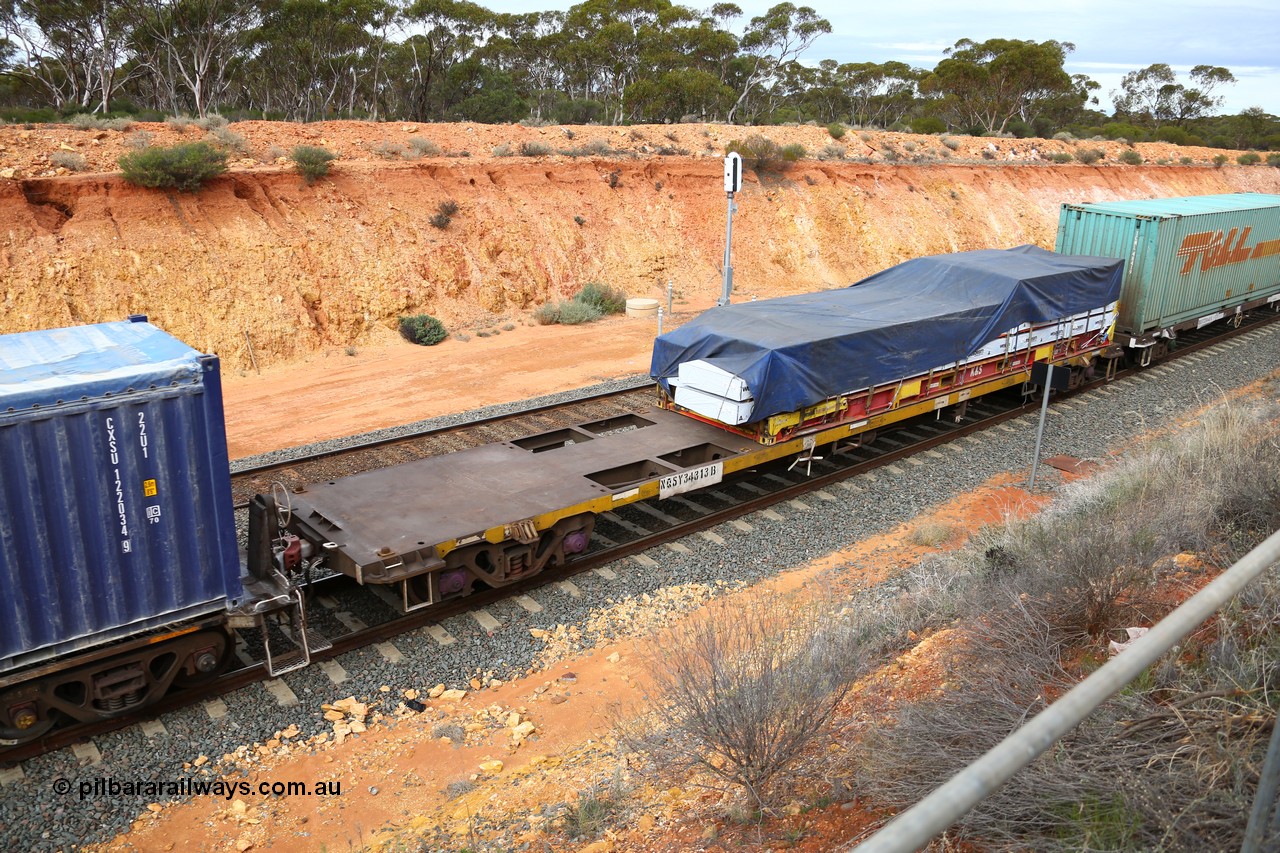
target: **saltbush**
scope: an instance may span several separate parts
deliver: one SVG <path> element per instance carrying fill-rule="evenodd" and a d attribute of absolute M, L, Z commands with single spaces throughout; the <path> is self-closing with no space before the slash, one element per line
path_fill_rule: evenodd
<path fill-rule="evenodd" d="M 1135 150 L 1131 149 L 1127 149 L 1118 156 L 1119 161 L 1128 165 L 1140 165 L 1144 162 L 1142 156 Z"/>
<path fill-rule="evenodd" d="M 1075 156 L 1078 161 L 1086 165 L 1090 165 L 1104 158 L 1105 154 L 1102 150 L 1090 148 L 1091 149 L 1081 149 L 1075 152 Z"/>
<path fill-rule="evenodd" d="M 1250 166 L 1258 164 L 1262 159 L 1258 153 L 1254 152 L 1247 152 L 1240 155 L 1236 158 L 1236 162 L 1240 165 L 1245 166 Z"/>
<path fill-rule="evenodd" d="M 829 133 L 832 138 L 838 140 L 842 138 L 846 133 L 846 129 L 842 123 L 834 122 L 827 127 Z"/>
<path fill-rule="evenodd" d="M 794 157 L 789 161 L 785 159 L 783 148 L 768 138 L 760 135 L 753 135 L 741 140 L 733 140 L 726 147 L 726 153 L 737 152 L 743 159 L 743 167 L 757 171 L 781 171 L 799 157 Z M 802 152 L 804 147 L 800 146 Z"/>
<path fill-rule="evenodd" d="M 410 342 L 426 346 L 434 345 L 442 341 L 447 337 L 448 333 L 441 321 L 433 316 L 424 314 L 399 317 L 399 327 L 401 335 Z"/>
<path fill-rule="evenodd" d="M 565 325 L 576 325 L 595 321 L 603 317 L 603 312 L 597 307 L 588 303 L 571 300 L 557 304 L 558 323 Z"/>
<path fill-rule="evenodd" d="M 598 309 L 602 315 L 624 313 L 626 306 L 626 295 L 622 290 L 599 282 L 589 282 L 573 297 L 573 301 L 592 306 Z"/>
<path fill-rule="evenodd" d="M 195 192 L 210 180 L 226 171 L 227 153 L 204 142 L 198 142 L 168 147 L 150 147 L 125 154 L 118 161 L 126 181 L 135 185 L 150 188 L 174 188 L 184 192 Z"/>
<path fill-rule="evenodd" d="M 294 164 L 294 168 L 304 179 L 308 185 L 313 185 L 318 179 L 327 175 L 330 167 L 330 162 L 337 158 L 336 154 L 322 147 L 303 145 L 295 146 L 289 156 Z"/>
<path fill-rule="evenodd" d="M 53 166 L 64 168 L 70 171 L 75 172 L 85 171 L 89 166 L 85 157 L 79 153 L 66 151 L 56 151 L 50 157 L 50 161 Z"/>

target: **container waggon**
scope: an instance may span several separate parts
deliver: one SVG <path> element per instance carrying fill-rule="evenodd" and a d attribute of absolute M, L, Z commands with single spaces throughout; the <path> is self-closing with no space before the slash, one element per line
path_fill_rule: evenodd
<path fill-rule="evenodd" d="M 1264 306 L 1280 306 L 1280 195 L 1238 193 L 1204 196 L 1061 205 L 1055 249 L 1060 252 L 1116 257 L 1125 260 L 1125 274 L 1120 297 L 1117 343 L 1132 351 L 1143 366 L 1164 355 L 1180 331 L 1199 328 L 1224 318 L 1238 323 L 1244 312 Z"/>
<path fill-rule="evenodd" d="M 213 678 L 226 667 L 233 650 L 231 627 L 261 626 L 269 612 L 301 620 L 301 597 L 285 578 L 244 578 L 232 507 L 218 358 L 202 354 L 136 316 L 129 321 L 0 336 L 0 633 L 0 746 L 34 740 L 62 720 L 94 721 L 150 704 L 172 689 L 193 686 Z"/>
<path fill-rule="evenodd" d="M 238 629 L 253 628 L 273 674 L 306 664 L 327 642 L 307 628 L 305 589 L 313 580 L 336 572 L 378 589 L 404 613 L 520 581 L 587 553 L 597 518 L 630 503 L 705 489 L 740 471 L 776 460 L 803 462 L 824 445 L 865 442 L 883 425 L 919 416 L 959 417 L 974 396 L 1027 385 L 1033 364 L 1048 363 L 1080 379 L 1113 343 L 1127 255 L 1073 256 L 1021 247 L 916 259 L 838 291 L 717 308 L 656 341 L 651 372 L 659 387 L 653 408 L 253 498 L 249 507 L 246 549 L 236 547 L 217 358 L 197 352 L 136 316 L 128 322 L 0 336 L 0 656 L 0 745 L 29 742 L 63 721 L 104 719 L 144 707 L 166 692 L 207 682 L 227 667 Z"/>

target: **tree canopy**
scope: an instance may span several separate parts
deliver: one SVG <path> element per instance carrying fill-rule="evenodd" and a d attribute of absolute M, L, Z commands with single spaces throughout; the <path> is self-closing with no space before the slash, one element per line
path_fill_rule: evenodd
<path fill-rule="evenodd" d="M 1235 76 L 1226 68 L 1198 64 L 1180 81 L 1172 66 L 1158 63 L 1126 74 L 1114 95 L 1114 116 L 1096 112 L 1098 83 L 1064 69 L 1074 44 L 1013 39 L 959 40 L 932 70 L 897 62 L 838 62 L 807 58 L 832 27 L 814 8 L 784 1 L 746 22 L 738 5 L 721 1 L 702 11 L 667 0 L 583 0 L 564 11 L 500 14 L 469 0 L 6 0 L 0 3 L 0 113 L 66 115 L 76 112 L 245 115 L 300 121 L 347 117 L 433 121 L 671 122 L 696 119 L 761 124 L 795 120 L 902 128 L 908 124 L 958 132 L 1025 135 L 1065 130 L 1104 133 L 1112 126 L 1156 138 L 1224 143 L 1245 138 L 1255 147 L 1280 147 L 1280 126 L 1273 115 L 1214 116 Z"/>

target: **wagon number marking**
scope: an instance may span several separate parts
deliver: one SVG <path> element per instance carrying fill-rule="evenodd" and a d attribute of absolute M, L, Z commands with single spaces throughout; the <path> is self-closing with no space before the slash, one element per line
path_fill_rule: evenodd
<path fill-rule="evenodd" d="M 679 494 L 712 485 L 721 483 L 723 475 L 723 461 L 718 461 L 710 464 L 660 478 L 659 498 L 664 499 Z"/>

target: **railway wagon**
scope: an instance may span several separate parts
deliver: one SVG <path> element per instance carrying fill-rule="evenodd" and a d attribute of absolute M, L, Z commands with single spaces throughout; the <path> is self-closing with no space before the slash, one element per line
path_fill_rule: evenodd
<path fill-rule="evenodd" d="M 912 259 L 845 288 L 716 308 L 656 341 L 651 372 L 662 390 L 661 405 L 768 446 L 837 426 L 850 438 L 905 418 L 948 409 L 959 420 L 969 399 L 1026 382 L 1033 362 L 1050 362 L 1071 371 L 1076 385 L 1110 341 L 1124 262 L 1114 258 L 1062 255 L 1029 245 L 1005 250 L 982 250 Z"/>
<path fill-rule="evenodd" d="M 1144 366 L 1163 355 L 1179 331 L 1198 328 L 1225 318 L 1240 319 L 1244 312 L 1265 305 L 1280 306 L 1280 195 L 1237 193 L 1229 194 L 1083 204 L 1062 204 L 1055 247 L 1058 252 L 1102 255 L 1125 259 L 1125 272 L 1120 298 L 1117 341 L 1137 353 Z"/>
<path fill-rule="evenodd" d="M 0 744 L 20 743 L 40 736 L 62 718 L 87 721 L 109 717 L 155 701 L 172 687 L 190 686 L 214 675 L 226 665 L 233 648 L 227 630 L 234 613 L 251 622 L 283 601 L 280 588 L 247 590 L 235 536 L 218 359 L 194 350 L 137 316 L 129 321 L 0 336 L 0 619 Z"/>
<path fill-rule="evenodd" d="M 1037 360 L 1080 371 L 1107 342 L 1123 263 L 1115 259 L 1067 257 L 1029 246 L 918 259 L 845 290 L 712 309 L 688 326 L 659 338 L 654 348 L 653 377 L 668 386 L 678 367 L 696 356 L 708 370 L 715 369 L 720 349 L 739 354 L 748 348 L 745 332 L 754 332 L 752 357 L 766 365 L 759 374 L 743 370 L 737 391 L 756 394 L 751 424 L 699 415 L 663 392 L 655 409 L 460 451 L 253 500 L 249 561 L 252 573 L 294 570 L 303 554 L 323 555 L 329 566 L 363 583 L 394 589 L 397 605 L 407 612 L 466 594 L 479 587 L 502 587 L 564 563 L 587 550 L 597 516 L 629 503 L 706 488 L 737 472 L 782 458 L 801 458 L 819 446 L 861 437 L 881 425 L 927 413 L 962 409 L 970 398 L 1026 382 Z M 720 398 L 726 410 L 743 411 L 740 399 Z M 819 414 L 778 417 L 804 407 Z M 835 397 L 823 387 L 842 382 Z"/>

